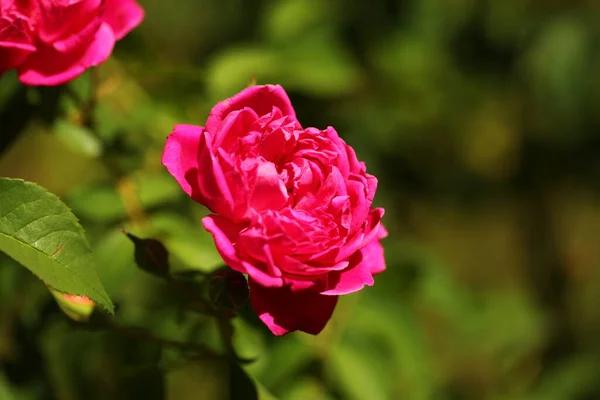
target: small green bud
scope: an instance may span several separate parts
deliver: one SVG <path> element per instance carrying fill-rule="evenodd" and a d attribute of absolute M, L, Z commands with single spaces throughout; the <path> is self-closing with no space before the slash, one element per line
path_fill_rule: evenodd
<path fill-rule="evenodd" d="M 50 292 L 56 299 L 57 303 L 64 313 L 72 319 L 79 322 L 87 322 L 95 308 L 95 303 L 85 296 L 81 296 L 61 293 L 49 287 Z"/>

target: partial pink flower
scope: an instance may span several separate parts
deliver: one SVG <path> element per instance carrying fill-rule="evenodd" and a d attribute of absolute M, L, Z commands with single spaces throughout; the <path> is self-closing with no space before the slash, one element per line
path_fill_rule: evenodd
<path fill-rule="evenodd" d="M 115 43 L 139 24 L 144 16 L 143 9 L 133 0 L 2 0 L 0 7 L 0 74 L 8 70 L 16 68 L 21 82 L 28 85 L 57 85 L 65 83 L 82 74 L 86 69 L 101 64 L 110 56 Z"/>
<path fill-rule="evenodd" d="M 186 193 L 215 213 L 203 219 L 203 227 L 212 234 L 215 244 L 225 263 L 235 270 L 248 275 L 252 305 L 261 319 L 275 335 L 280 335 L 297 330 L 315 334 L 320 332 L 332 315 L 338 296 L 355 292 L 374 283 L 373 276 L 386 269 L 383 251 L 380 240 L 388 235 L 380 222 L 385 210 L 372 207 L 378 180 L 366 172 L 366 166 L 357 159 L 354 150 L 343 141 L 332 127 L 323 130 L 303 127 L 297 119 L 289 98 L 281 86 L 267 85 L 250 87 L 213 107 L 205 126 L 177 125 L 167 139 L 162 162 Z"/>

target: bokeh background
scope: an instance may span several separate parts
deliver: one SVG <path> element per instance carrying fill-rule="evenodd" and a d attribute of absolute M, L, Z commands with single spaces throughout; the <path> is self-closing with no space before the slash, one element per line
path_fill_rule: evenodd
<path fill-rule="evenodd" d="M 248 312 L 236 319 L 236 346 L 242 356 L 257 359 L 245 367 L 265 399 L 599 399 L 600 391 L 600 3 L 594 0 L 201 0 L 140 0 L 146 11 L 145 23 L 118 44 L 111 60 L 64 88 L 24 89 L 10 72 L 0 78 L 0 175 L 30 179 L 59 195 L 82 221 L 94 250 L 100 275 L 123 321 L 167 337 L 216 343 L 214 323 L 204 317 L 177 315 L 161 282 L 135 269 L 132 245 L 120 230 L 121 226 L 143 237 L 158 237 L 168 246 L 174 268 L 210 271 L 221 264 L 211 240 L 198 223 L 208 211 L 186 197 L 160 164 L 161 149 L 174 123 L 203 124 L 212 105 L 244 88 L 254 77 L 259 84 L 278 83 L 286 88 L 304 126 L 334 126 L 380 181 L 376 204 L 385 207 L 387 271 L 377 278 L 375 286 L 342 298 L 326 330 L 317 337 L 297 333 L 275 338 Z M 217 399 L 231 396 L 227 375 L 219 365 L 205 360 L 184 360 L 176 353 L 114 333 L 85 331 L 69 324 L 44 286 L 27 271 L 2 255 L 0 269 L 0 399 Z M 85 109 L 73 99 L 91 97 L 95 100 Z"/>

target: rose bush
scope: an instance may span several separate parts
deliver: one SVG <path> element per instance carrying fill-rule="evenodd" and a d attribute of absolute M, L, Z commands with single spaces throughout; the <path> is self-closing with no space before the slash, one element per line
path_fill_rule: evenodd
<path fill-rule="evenodd" d="M 387 235 L 381 223 L 384 209 L 372 207 L 378 179 L 366 173 L 365 164 L 358 161 L 353 149 L 345 143 L 331 126 L 324 130 L 302 127 L 286 93 L 280 86 L 266 85 L 247 88 L 237 95 L 218 104 L 212 109 L 205 126 L 177 125 L 167 139 L 162 160 L 164 165 L 188 195 L 215 213 L 203 218 L 203 225 L 212 235 L 220 255 L 231 268 L 248 275 L 251 303 L 262 321 L 278 336 L 297 330 L 318 334 L 331 316 L 339 295 L 355 292 L 373 283 L 373 276 L 386 268 L 380 239 Z"/>
<path fill-rule="evenodd" d="M 28 85 L 58 85 L 74 79 L 90 67 L 98 65 L 107 59 L 111 53 L 115 42 L 123 37 L 142 21 L 144 14 L 142 8 L 133 0 L 1 0 L 0 5 L 0 74 L 10 69 L 17 68 L 20 81 Z"/>

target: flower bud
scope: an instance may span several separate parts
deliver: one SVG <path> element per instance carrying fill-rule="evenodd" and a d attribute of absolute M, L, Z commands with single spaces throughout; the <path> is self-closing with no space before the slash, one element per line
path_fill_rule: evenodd
<path fill-rule="evenodd" d="M 249 291 L 247 282 L 245 276 L 239 272 L 226 267 L 215 272 L 209 283 L 209 287 L 208 291 L 210 301 L 219 309 L 234 312 L 246 304 L 249 297 Z"/>
<path fill-rule="evenodd" d="M 130 233 L 124 232 L 129 239 L 134 243 L 135 249 L 134 255 L 137 266 L 147 272 L 159 276 L 164 276 L 168 275 L 169 271 L 168 252 L 164 245 L 159 241 L 155 239 L 141 239 Z"/>
<path fill-rule="evenodd" d="M 96 304 L 86 296 L 81 296 L 61 293 L 55 290 L 50 288 L 50 291 L 55 298 L 59 306 L 66 315 L 72 319 L 79 322 L 87 322 L 93 312 Z"/>

